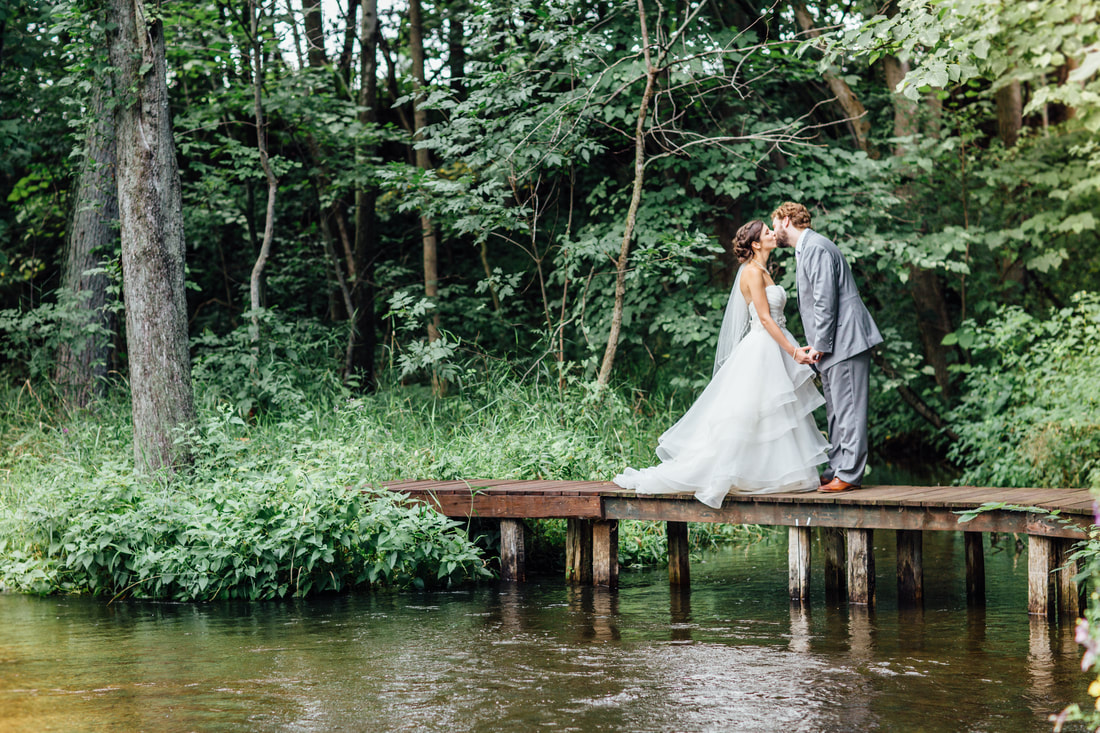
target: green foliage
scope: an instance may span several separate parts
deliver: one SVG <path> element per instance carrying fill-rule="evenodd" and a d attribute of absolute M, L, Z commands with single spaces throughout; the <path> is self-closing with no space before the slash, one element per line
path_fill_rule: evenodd
<path fill-rule="evenodd" d="M 622 521 L 619 527 L 619 559 L 621 564 L 627 567 L 659 566 L 668 562 L 667 534 L 663 522 Z M 731 544 L 747 544 L 761 540 L 769 533 L 768 529 L 759 526 L 703 523 L 690 523 L 688 533 L 690 553 L 696 557 L 704 551 Z"/>
<path fill-rule="evenodd" d="M 426 388 L 389 385 L 377 393 L 331 406 L 322 398 L 331 388 L 320 384 L 300 400 L 275 401 L 247 422 L 232 402 L 205 400 L 190 440 L 194 453 L 193 466 L 170 480 L 143 479 L 132 470 L 130 426 L 123 420 L 94 420 L 85 412 L 60 425 L 40 404 L 14 394 L 0 400 L 3 446 L 0 469 L 6 477 L 0 497 L 0 586 L 36 592 L 76 592 L 185 600 L 280 597 L 376 586 L 429 586 L 485 577 L 485 562 L 459 524 L 419 507 L 400 505 L 389 493 L 357 489 L 407 478 L 606 479 L 626 465 L 652 462 L 652 442 L 681 407 L 671 400 L 661 410 L 648 403 L 631 404 L 605 391 L 600 398 L 579 383 L 562 392 L 533 380 L 523 384 L 503 372 L 467 380 L 453 397 L 434 399 Z M 623 524 L 620 542 L 625 566 L 659 563 L 665 551 L 662 526 L 638 522 Z M 692 529 L 694 551 L 755 536 L 757 530 L 700 524 Z M 563 523 L 537 523 L 531 550 L 560 556 L 564 541 Z M 102 404 L 99 414 L 126 414 L 121 404 Z"/>
<path fill-rule="evenodd" d="M 973 363 L 963 366 L 965 393 L 951 416 L 951 426 L 961 438 L 952 445 L 950 455 L 966 469 L 960 481 L 971 485 L 1080 487 L 1100 485 L 1100 410 L 1095 385 L 1100 383 L 1100 370 L 1090 351 L 1100 338 L 1100 295 L 1085 292 L 1075 297 L 1072 306 L 1050 312 L 1045 320 L 1032 317 L 1018 307 L 1003 307 L 991 321 L 981 326 L 972 321 L 963 324 Z"/>
<path fill-rule="evenodd" d="M 624 520 L 619 522 L 618 535 L 618 557 L 621 567 L 635 569 L 663 565 L 668 561 L 666 528 L 662 522 Z M 711 523 L 689 523 L 689 549 L 693 557 L 698 557 L 702 552 L 731 544 L 747 544 L 758 541 L 770 534 L 769 528 L 752 525 L 738 525 Z M 565 565 L 566 520 L 546 519 L 528 522 L 529 532 L 526 549 L 529 560 L 534 554 L 541 566 L 563 569 Z"/>
<path fill-rule="evenodd" d="M 1085 127 L 1094 132 L 1100 129 L 1100 34 L 1100 11 L 1091 0 L 1043 0 L 1029 3 L 995 2 L 988 0 L 941 0 L 931 3 L 920 0 L 901 0 L 894 15 L 877 15 L 863 27 L 848 31 L 841 44 L 849 50 L 865 49 L 875 57 L 888 52 L 918 61 L 902 82 L 899 90 L 916 101 L 923 88 L 947 88 L 975 77 L 988 78 L 996 89 L 1014 80 L 1030 84 L 1033 88 L 1025 113 L 1037 112 L 1049 103 L 1062 103 L 1079 110 Z M 1061 72 L 1071 61 L 1075 67 L 1069 75 Z"/>
<path fill-rule="evenodd" d="M 87 299 L 90 293 L 73 293 L 60 290 L 57 302 L 46 302 L 32 309 L 0 309 L 0 352 L 8 362 L 7 377 L 22 380 L 29 379 L 36 383 L 50 379 L 54 372 L 59 346 L 63 343 L 70 344 L 77 352 L 94 340 L 111 336 L 100 323 L 89 317 L 89 312 L 81 306 L 82 299 Z M 118 273 L 109 273 L 117 279 Z M 116 302 L 110 308 L 120 307 Z"/>
<path fill-rule="evenodd" d="M 193 379 L 199 399 L 211 406 L 229 403 L 242 418 L 273 410 L 283 414 L 291 414 L 313 408 L 316 399 L 331 403 L 344 397 L 344 388 L 333 368 L 334 356 L 340 352 L 342 334 L 337 329 L 306 318 L 289 319 L 275 311 L 262 309 L 258 314 L 261 330 L 258 342 L 253 341 L 248 326 L 242 326 L 223 337 L 206 330 L 193 341 Z"/>
<path fill-rule="evenodd" d="M 0 500 L 0 586 L 37 592 L 89 592 L 101 595 L 200 600 L 219 598 L 261 599 L 383 585 L 424 587 L 448 584 L 488 575 L 479 554 L 456 523 L 418 506 L 402 506 L 392 495 L 360 490 L 370 447 L 346 413 L 338 413 L 330 436 L 318 438 L 312 414 L 252 430 L 227 406 L 207 414 L 191 439 L 196 459 L 191 471 L 164 484 L 139 477 L 125 456 L 129 439 L 126 427 L 104 442 L 101 427 L 87 420 L 38 436 L 38 450 L 7 457 L 17 490 Z"/>

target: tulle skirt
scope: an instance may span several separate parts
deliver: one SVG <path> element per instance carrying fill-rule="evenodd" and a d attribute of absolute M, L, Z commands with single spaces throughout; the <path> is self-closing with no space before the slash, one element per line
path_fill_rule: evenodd
<path fill-rule="evenodd" d="M 729 492 L 755 494 L 814 490 L 819 486 L 817 467 L 827 462 L 828 446 L 811 413 L 825 401 L 814 385 L 812 368 L 798 364 L 759 326 L 746 335 L 687 413 L 660 437 L 656 452 L 661 464 L 639 470 L 628 468 L 612 480 L 619 486 L 647 494 L 690 492 L 704 504 L 718 509 Z"/>

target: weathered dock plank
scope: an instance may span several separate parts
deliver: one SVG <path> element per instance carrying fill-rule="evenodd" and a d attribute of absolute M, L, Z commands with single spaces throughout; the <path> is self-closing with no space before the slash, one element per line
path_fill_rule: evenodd
<path fill-rule="evenodd" d="M 1088 489 L 1058 489 L 928 486 L 869 486 L 845 494 L 789 493 L 754 495 L 731 494 L 719 509 L 704 506 L 690 494 L 639 495 L 609 482 L 482 479 L 443 481 L 409 480 L 386 483 L 376 488 L 402 493 L 411 501 L 424 503 L 453 518 L 489 518 L 502 520 L 502 578 L 521 581 L 525 575 L 523 519 L 567 518 L 567 577 L 570 581 L 615 587 L 618 579 L 618 521 L 630 519 L 666 522 L 672 585 L 686 586 L 690 577 L 687 536 L 689 522 L 752 524 L 789 527 L 789 583 L 791 600 L 803 604 L 809 597 L 811 528 L 821 527 L 827 599 L 834 600 L 847 593 L 848 603 L 871 608 L 875 603 L 873 531 L 896 530 L 899 604 L 920 605 L 923 599 L 922 531 L 964 531 L 968 602 L 979 604 L 985 600 L 984 532 L 1026 534 L 1029 538 L 1029 612 L 1038 615 L 1077 613 L 1080 601 L 1072 567 L 1063 569 L 1071 542 L 1083 538 L 1093 524 L 1094 501 Z M 989 504 L 1041 508 L 1042 512 L 997 508 L 980 512 L 966 523 L 959 523 L 960 515 Z"/>

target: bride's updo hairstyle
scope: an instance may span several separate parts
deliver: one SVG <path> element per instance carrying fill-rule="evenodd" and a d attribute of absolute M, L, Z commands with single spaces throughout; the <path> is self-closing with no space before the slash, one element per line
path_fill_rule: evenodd
<path fill-rule="evenodd" d="M 744 263 L 751 259 L 754 255 L 752 244 L 760 241 L 764 226 L 763 220 L 752 220 L 739 228 L 733 239 L 733 253 L 740 263 Z"/>

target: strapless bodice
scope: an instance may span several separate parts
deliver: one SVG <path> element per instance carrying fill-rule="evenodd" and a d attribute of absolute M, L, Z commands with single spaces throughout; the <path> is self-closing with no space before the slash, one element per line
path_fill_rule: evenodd
<path fill-rule="evenodd" d="M 765 287 L 765 292 L 769 305 L 771 317 L 781 327 L 786 327 L 786 319 L 784 313 L 787 297 L 786 291 L 780 285 L 770 285 Z M 754 303 L 750 302 L 748 306 L 750 321 L 750 328 L 754 330 L 764 329 L 760 320 Z"/>

